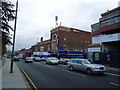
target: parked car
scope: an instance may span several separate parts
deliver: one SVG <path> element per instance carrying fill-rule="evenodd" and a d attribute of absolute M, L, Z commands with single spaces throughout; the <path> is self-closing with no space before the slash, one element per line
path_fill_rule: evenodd
<path fill-rule="evenodd" d="M 33 61 L 32 57 L 26 57 L 25 62 L 25 63 L 29 62 L 33 63 Z"/>
<path fill-rule="evenodd" d="M 13 58 L 14 61 L 19 61 L 19 57 L 15 56 Z"/>
<path fill-rule="evenodd" d="M 46 61 L 48 57 L 44 57 L 40 59 L 43 61 Z"/>
<path fill-rule="evenodd" d="M 21 58 L 24 60 L 27 58 L 25 56 Z"/>
<path fill-rule="evenodd" d="M 68 58 L 60 58 L 59 60 L 59 64 L 62 64 L 67 65 L 67 64 L 69 60 Z"/>
<path fill-rule="evenodd" d="M 37 61 L 41 61 L 41 58 L 39 57 L 33 57 L 33 60 L 37 62 Z"/>
<path fill-rule="evenodd" d="M 50 57 L 46 59 L 46 64 L 58 64 L 58 60 L 59 61 L 57 58 L 53 57 Z"/>
<path fill-rule="evenodd" d="M 87 72 L 88 74 L 92 74 L 99 73 L 104 74 L 104 73 L 106 70 L 105 66 L 104 66 L 100 64 L 94 64 L 90 62 L 86 59 L 72 59 L 68 61 L 68 66 L 69 70 L 79 70 Z"/>

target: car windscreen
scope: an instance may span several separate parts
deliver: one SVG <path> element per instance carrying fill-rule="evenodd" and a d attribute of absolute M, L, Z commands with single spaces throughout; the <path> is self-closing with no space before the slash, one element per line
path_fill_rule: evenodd
<path fill-rule="evenodd" d="M 92 63 L 87 60 L 83 60 L 84 63 L 86 64 L 90 64 Z"/>

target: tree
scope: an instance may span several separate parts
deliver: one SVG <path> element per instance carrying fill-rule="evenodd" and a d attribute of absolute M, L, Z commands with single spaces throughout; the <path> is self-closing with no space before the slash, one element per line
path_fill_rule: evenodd
<path fill-rule="evenodd" d="M 6 51 L 6 45 L 12 45 L 10 33 L 10 30 L 13 31 L 13 28 L 9 25 L 9 21 L 13 21 L 15 18 L 15 10 L 12 8 L 14 8 L 14 4 L 10 3 L 12 2 L 4 1 L 0 1 L 1 3 L 0 7 L 1 15 L 0 14 L 1 18 L 1 24 L 2 38 L 2 50 L 3 48 L 2 52 L 3 50 L 2 54 L 4 54 Z"/>

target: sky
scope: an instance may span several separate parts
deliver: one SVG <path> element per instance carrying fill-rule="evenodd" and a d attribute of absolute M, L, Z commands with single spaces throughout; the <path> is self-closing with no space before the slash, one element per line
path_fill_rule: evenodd
<path fill-rule="evenodd" d="M 91 25 L 98 22 L 100 17 L 101 17 L 101 14 L 107 11 L 115 8 L 118 7 L 118 3 L 120 0 L 19 0 L 18 9 L 17 25 L 16 32 L 15 50 L 19 50 L 23 48 L 29 49 L 30 47 L 40 41 L 40 39 L 42 36 L 44 41 L 45 40 L 50 39 L 50 30 L 53 28 L 55 28 L 55 16 L 58 16 L 58 22 L 60 25 L 60 21 L 61 22 L 63 26 L 70 27 L 82 30 L 91 32 Z M 8 0 L 11 1 L 15 5 L 17 0 Z M 10 26 L 14 27 L 14 21 L 9 23 L 12 25 Z M 11 50 L 11 46 L 7 46 L 8 50 Z M 10 33 L 13 34 L 13 33 L 14 32 Z"/>

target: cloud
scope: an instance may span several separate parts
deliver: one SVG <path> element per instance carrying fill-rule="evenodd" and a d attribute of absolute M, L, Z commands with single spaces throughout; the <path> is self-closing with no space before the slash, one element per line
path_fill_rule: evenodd
<path fill-rule="evenodd" d="M 91 24 L 98 22 L 101 13 L 103 13 L 107 11 L 107 9 L 111 9 L 116 8 L 119 0 L 80 0 L 19 0 L 19 6 L 17 24 L 16 41 L 16 45 L 15 49 L 18 50 L 22 48 L 29 48 L 37 42 L 37 38 L 44 37 L 44 41 L 45 40 L 50 38 L 50 31 L 52 27 L 55 27 L 55 16 L 59 16 L 58 17 L 59 22 L 62 22 L 62 25 L 70 27 L 72 27 L 87 31 L 91 31 Z M 12 1 L 15 5 L 16 0 L 9 0 Z"/>

